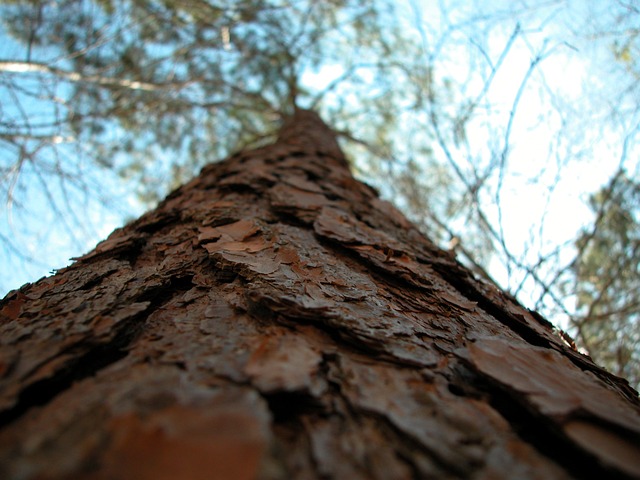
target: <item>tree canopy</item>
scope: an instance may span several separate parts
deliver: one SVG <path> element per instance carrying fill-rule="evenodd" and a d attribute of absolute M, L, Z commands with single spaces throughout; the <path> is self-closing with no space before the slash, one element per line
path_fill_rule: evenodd
<path fill-rule="evenodd" d="M 498 284 L 569 331 L 583 347 L 612 370 L 638 382 L 637 297 L 632 293 L 638 281 L 638 200 L 632 193 L 638 173 L 637 137 L 639 121 L 638 7 L 623 1 L 492 2 L 491 6 L 472 2 L 373 1 L 251 0 L 238 2 L 150 0 L 66 0 L 55 2 L 5 0 L 1 6 L 4 47 L 0 56 L 0 162 L 4 215 L 0 229 L 3 261 L 12 271 L 32 260 L 49 270 L 56 266 L 52 251 L 75 242 L 76 255 L 114 226 L 140 213 L 211 161 L 272 139 L 281 118 L 296 105 L 319 110 L 337 131 L 356 173 L 401 207 L 435 241 L 450 248 L 479 275 Z"/>
<path fill-rule="evenodd" d="M 640 382 L 640 218 L 638 210 L 640 203 L 640 184 L 631 180 L 621 171 L 599 192 L 591 197 L 590 204 L 597 218 L 590 230 L 583 232 L 576 241 L 579 254 L 573 267 L 575 274 L 574 285 L 577 307 L 576 315 L 571 318 L 580 341 L 592 354 L 596 361 L 618 375 L 626 377 L 637 386 Z"/>

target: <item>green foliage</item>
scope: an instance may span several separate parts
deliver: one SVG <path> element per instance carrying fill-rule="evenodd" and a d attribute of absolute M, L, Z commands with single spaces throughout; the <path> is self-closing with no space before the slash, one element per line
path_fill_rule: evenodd
<path fill-rule="evenodd" d="M 577 316 L 574 322 L 579 342 L 586 348 L 596 361 L 618 375 L 625 376 L 637 388 L 640 382 L 640 184 L 631 180 L 621 170 L 607 187 L 591 197 L 590 204 L 596 216 L 596 220 L 592 230 L 581 235 L 577 241 L 577 246 L 580 253 L 575 265 Z"/>
<path fill-rule="evenodd" d="M 273 0 L 258 0 L 218 4 L 202 0 L 183 2 L 151 0 L 64 0 L 60 2 L 13 2 L 1 8 L 5 26 L 13 37 L 27 45 L 31 56 L 28 61 L 43 62 L 55 69 L 45 81 L 54 83 L 63 100 L 54 122 L 58 130 L 65 130 L 90 151 L 99 164 L 110 165 L 125 152 L 129 157 L 119 170 L 125 178 L 137 177 L 136 187 L 142 199 L 159 199 L 167 193 L 167 176 L 178 175 L 169 184 L 182 183 L 206 163 L 266 139 L 276 129 L 281 116 L 289 112 L 295 102 L 304 102 L 305 88 L 299 83 L 302 72 L 320 68 L 339 59 L 348 65 L 366 61 L 373 63 L 380 49 L 390 53 L 397 45 L 392 30 L 381 28 L 386 16 L 394 17 L 389 3 L 382 12 L 380 3 L 366 7 L 355 1 L 307 2 L 281 2 Z M 394 107 L 381 93 L 377 98 L 385 103 L 387 124 Z M 378 82 L 387 74 L 382 65 L 374 65 Z M 57 74 L 58 70 L 75 74 L 77 78 Z M 170 157 L 169 161 L 156 161 L 159 157 Z M 383 40 L 380 35 L 382 30 L 388 32 Z"/>

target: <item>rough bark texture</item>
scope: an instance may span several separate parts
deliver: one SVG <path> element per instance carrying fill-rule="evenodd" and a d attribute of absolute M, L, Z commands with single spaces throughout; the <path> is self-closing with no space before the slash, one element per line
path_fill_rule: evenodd
<path fill-rule="evenodd" d="M 637 394 L 622 380 L 607 373 L 564 343 L 547 322 L 490 285 L 478 282 L 446 252 L 437 248 L 369 187 L 353 179 L 332 133 L 312 112 L 298 111 L 273 146 L 242 153 L 204 169 L 199 177 L 171 194 L 158 208 L 111 235 L 95 249 L 55 275 L 10 293 L 1 303 L 0 370 L 0 478 L 280 479 L 299 478 L 387 479 L 418 478 L 631 478 L 640 476 L 640 412 Z"/>

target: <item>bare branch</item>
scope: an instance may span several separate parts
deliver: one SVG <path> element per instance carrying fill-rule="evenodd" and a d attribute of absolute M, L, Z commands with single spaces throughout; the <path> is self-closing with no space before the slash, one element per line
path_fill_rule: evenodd
<path fill-rule="evenodd" d="M 121 78 L 115 78 L 96 75 L 86 75 L 76 71 L 68 71 L 42 63 L 10 60 L 0 60 L 0 71 L 12 73 L 28 73 L 49 74 L 65 80 L 77 83 L 91 83 L 111 87 L 125 88 L 131 90 L 156 91 L 179 88 L 183 87 L 190 82 L 186 82 L 157 84 Z"/>

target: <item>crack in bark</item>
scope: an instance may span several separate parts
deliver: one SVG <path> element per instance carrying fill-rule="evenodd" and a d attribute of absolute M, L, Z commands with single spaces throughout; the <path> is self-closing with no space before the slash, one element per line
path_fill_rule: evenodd
<path fill-rule="evenodd" d="M 435 270 L 449 283 L 469 299 L 478 303 L 478 308 L 480 308 L 518 335 L 531 345 L 554 350 L 562 354 L 581 370 L 590 372 L 615 389 L 631 402 L 640 405 L 640 397 L 629 385 L 625 379 L 618 378 L 613 382 L 611 376 L 607 371 L 595 364 L 582 354 L 566 345 L 554 331 L 552 324 L 535 312 L 528 312 L 518 305 L 519 313 L 511 312 L 503 306 L 511 301 L 516 306 L 515 300 L 496 290 L 493 295 L 481 291 L 476 287 L 477 283 L 466 277 L 466 272 L 458 268 L 454 271 L 444 268 L 440 265 L 434 264 Z M 537 324 L 544 328 L 544 335 L 541 335 L 541 329 L 533 326 Z M 524 316 L 525 312 L 529 314 L 534 323 L 530 321 Z M 503 295 L 505 298 L 495 298 L 495 295 Z"/>
<path fill-rule="evenodd" d="M 102 344 L 99 338 L 75 344 L 57 354 L 57 358 L 68 356 L 69 360 L 63 363 L 49 376 L 25 386 L 18 394 L 13 406 L 0 412 L 0 428 L 11 424 L 33 408 L 43 406 L 71 387 L 74 383 L 95 375 L 102 370 L 128 356 L 128 348 L 143 330 L 145 321 L 152 313 L 171 300 L 174 296 L 191 288 L 191 275 L 186 277 L 170 279 L 165 286 L 156 287 L 142 292 L 139 296 L 131 301 L 131 305 L 147 305 L 142 310 L 119 323 L 110 340 Z M 46 362 L 53 362 L 56 358 L 50 358 Z"/>
<path fill-rule="evenodd" d="M 118 361 L 127 355 L 126 347 L 131 341 L 129 333 L 122 330 L 110 343 L 104 345 L 86 346 L 92 350 L 83 355 L 74 357 L 55 372 L 51 377 L 37 381 L 29 385 L 20 392 L 13 408 L 0 412 L 0 427 L 6 426 L 18 419 L 32 408 L 45 405 L 62 392 L 70 388 L 73 383 L 94 375 L 102 369 Z"/>
<path fill-rule="evenodd" d="M 445 477 L 468 478 L 472 470 L 461 462 L 452 462 L 441 456 L 418 438 L 399 425 L 387 414 L 355 404 L 351 398 L 343 390 L 342 383 L 330 377 L 345 375 L 340 365 L 341 353 L 324 355 L 325 374 L 333 394 L 332 398 L 339 398 L 345 410 L 355 423 L 360 423 L 364 420 L 370 420 L 382 431 L 388 442 L 393 448 L 395 455 L 411 468 L 414 478 L 440 478 Z M 413 370 L 413 366 L 408 366 L 408 370 Z"/>
<path fill-rule="evenodd" d="M 265 400 L 272 414 L 272 421 L 278 424 L 282 424 L 294 422 L 304 415 L 323 414 L 327 413 L 325 406 L 312 395 L 307 392 L 301 391 L 278 391 L 269 393 L 260 393 Z"/>
<path fill-rule="evenodd" d="M 562 467 L 575 478 L 588 479 L 596 478 L 619 479 L 629 479 L 634 477 L 628 476 L 613 468 L 608 468 L 600 462 L 598 458 L 577 447 L 558 426 L 543 415 L 537 413 L 516 393 L 509 392 L 501 385 L 488 379 L 484 379 L 484 385 L 480 382 L 476 383 L 475 387 L 482 392 L 490 405 L 505 418 L 513 428 L 514 432 L 525 442 L 531 445 L 540 453 Z"/>

